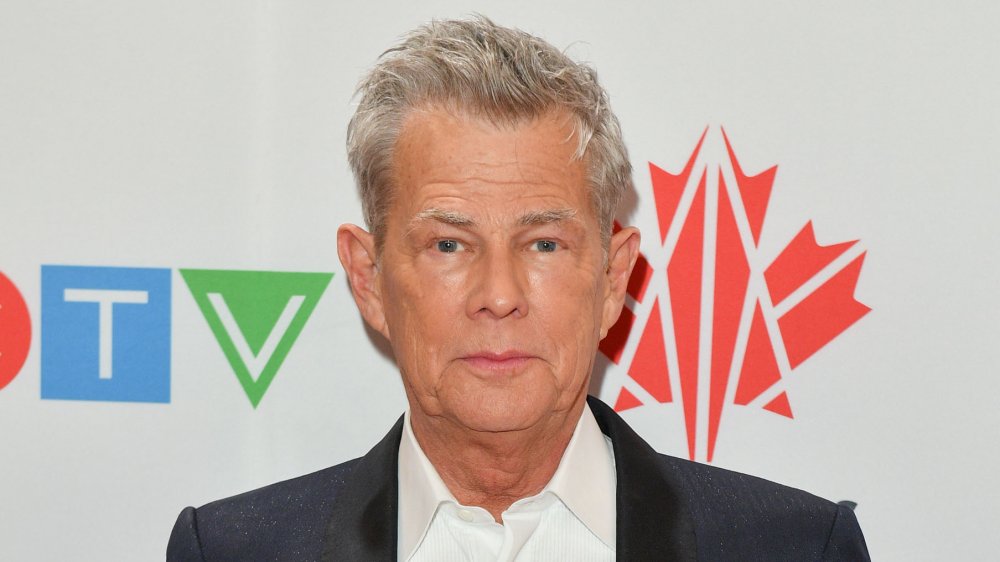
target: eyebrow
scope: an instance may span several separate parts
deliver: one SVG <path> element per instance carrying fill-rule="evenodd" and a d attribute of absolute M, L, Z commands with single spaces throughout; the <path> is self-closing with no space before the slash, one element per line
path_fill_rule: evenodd
<path fill-rule="evenodd" d="M 544 211 L 531 211 L 521 216 L 517 222 L 522 226 L 533 226 L 565 221 L 576 217 L 576 209 L 548 209 Z M 414 218 L 414 222 L 419 221 L 431 220 L 455 226 L 475 226 L 477 222 L 470 217 L 461 213 L 432 207 L 419 212 Z"/>
<path fill-rule="evenodd" d="M 460 212 L 436 208 L 429 208 L 417 213 L 411 223 L 412 229 L 420 222 L 429 220 L 460 227 L 473 227 L 477 224 L 472 218 Z M 522 226 L 536 226 L 561 222 L 576 218 L 577 210 L 567 208 L 538 211 L 531 211 L 521 216 L 517 222 Z"/>
<path fill-rule="evenodd" d="M 455 226 L 468 227 L 475 225 L 475 221 L 471 218 L 459 212 L 434 208 L 429 208 L 417 213 L 411 223 L 416 223 L 420 221 L 431 220 Z"/>
<path fill-rule="evenodd" d="M 519 222 L 522 226 L 534 226 L 561 222 L 569 220 L 575 217 L 577 213 L 574 209 L 565 208 L 563 209 L 558 209 L 530 212 L 520 217 Z"/>

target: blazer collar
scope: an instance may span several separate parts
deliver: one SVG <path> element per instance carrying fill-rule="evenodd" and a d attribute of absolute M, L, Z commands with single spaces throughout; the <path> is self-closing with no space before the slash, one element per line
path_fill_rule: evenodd
<path fill-rule="evenodd" d="M 396 560 L 397 544 L 398 451 L 403 425 L 401 416 L 388 434 L 363 457 L 357 460 L 353 469 L 346 475 L 335 499 L 330 520 L 326 529 L 322 562 L 329 562 L 349 560 L 380 561 L 392 561 Z"/>
<path fill-rule="evenodd" d="M 692 518 L 680 494 L 679 486 L 671 473 L 666 470 L 660 455 L 639 437 L 609 406 L 589 395 L 588 403 L 601 429 L 613 442 L 617 479 L 617 560 L 668 560 L 675 562 L 696 560 L 696 545 Z"/>
<path fill-rule="evenodd" d="M 617 560 L 668 560 L 679 562 L 696 560 L 694 528 L 691 517 L 680 497 L 679 486 L 663 467 L 659 455 L 608 406 L 594 397 L 588 397 L 588 403 L 603 433 L 611 438 L 614 449 L 617 480 L 616 508 L 617 522 Z M 395 561 L 397 549 L 398 450 L 403 428 L 402 416 L 385 437 L 363 457 L 357 461 L 338 492 L 326 533 L 322 561 L 327 562 L 346 560 Z"/>

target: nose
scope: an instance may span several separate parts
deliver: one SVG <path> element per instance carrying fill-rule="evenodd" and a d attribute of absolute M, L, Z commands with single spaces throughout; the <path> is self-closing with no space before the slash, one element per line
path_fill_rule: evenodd
<path fill-rule="evenodd" d="M 475 276 L 472 291 L 468 300 L 467 311 L 470 317 L 486 316 L 497 319 L 510 317 L 517 318 L 525 316 L 529 310 L 525 291 L 527 283 L 524 268 L 519 266 L 518 260 L 511 250 L 498 248 L 485 252 L 479 257 L 471 275 Z"/>

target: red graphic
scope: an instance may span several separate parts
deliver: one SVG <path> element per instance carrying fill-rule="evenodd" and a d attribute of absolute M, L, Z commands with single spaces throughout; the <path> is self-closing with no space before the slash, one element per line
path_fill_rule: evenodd
<path fill-rule="evenodd" d="M 619 320 L 599 347 L 603 354 L 626 369 L 635 386 L 621 388 L 614 407 L 620 411 L 652 403 L 681 402 L 689 456 L 695 459 L 698 440 L 702 438 L 707 461 L 711 463 L 724 410 L 731 404 L 760 408 L 792 419 L 792 409 L 782 381 L 797 367 L 871 310 L 853 298 L 865 255 L 856 249 L 857 240 L 820 246 L 810 221 L 768 264 L 760 254 L 761 236 L 777 169 L 772 167 L 754 176 L 746 175 L 724 130 L 720 129 L 716 163 L 706 156 L 706 128 L 679 175 L 649 164 L 660 234 L 658 260 L 641 255 L 627 289 L 635 304 L 627 304 Z M 666 283 L 651 284 L 655 271 L 650 261 L 665 270 Z M 700 438 L 698 418 L 702 417 L 706 434 Z"/>
<path fill-rule="evenodd" d="M 4 388 L 19 372 L 27 357 L 30 346 L 31 334 L 31 327 L 29 313 L 24 300 L 15 286 L 4 274 L 0 272 L 0 389 Z"/>

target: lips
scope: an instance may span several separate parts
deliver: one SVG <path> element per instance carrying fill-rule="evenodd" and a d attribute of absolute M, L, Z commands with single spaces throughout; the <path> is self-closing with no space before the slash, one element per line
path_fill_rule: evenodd
<path fill-rule="evenodd" d="M 499 353 L 487 352 L 477 352 L 463 357 L 460 359 L 473 369 L 490 372 L 508 372 L 517 370 L 528 364 L 535 356 L 525 352 L 512 350 Z"/>

